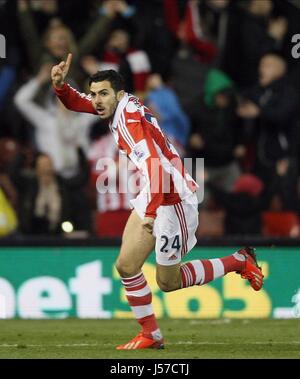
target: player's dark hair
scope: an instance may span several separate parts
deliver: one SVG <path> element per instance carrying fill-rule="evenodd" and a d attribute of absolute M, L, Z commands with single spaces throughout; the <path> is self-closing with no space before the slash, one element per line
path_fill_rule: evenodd
<path fill-rule="evenodd" d="M 89 86 L 91 86 L 91 83 L 96 82 L 109 81 L 111 84 L 111 86 L 115 92 L 118 92 L 125 89 L 125 86 L 123 77 L 118 73 L 114 70 L 102 70 L 104 71 L 99 71 L 91 76 L 90 77 L 89 82 Z"/>

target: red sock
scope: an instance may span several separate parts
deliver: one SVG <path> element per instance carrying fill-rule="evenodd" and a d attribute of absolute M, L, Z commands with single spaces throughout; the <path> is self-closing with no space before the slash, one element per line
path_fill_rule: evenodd
<path fill-rule="evenodd" d="M 189 262 L 185 264 L 180 267 L 182 284 L 182 288 L 184 288 L 195 285 L 202 285 L 225 275 L 229 272 L 235 271 L 239 272 L 243 270 L 245 263 L 245 256 L 236 252 L 232 255 L 226 257 L 206 260 L 196 260 Z"/>
<path fill-rule="evenodd" d="M 142 331 L 144 336 L 158 340 L 163 339 L 159 328 L 157 324 L 156 318 L 153 311 L 152 302 L 152 294 L 150 289 L 142 272 L 130 278 L 122 278 L 122 284 L 124 285 L 126 292 L 126 296 L 133 312 L 138 322 L 142 327 Z"/>

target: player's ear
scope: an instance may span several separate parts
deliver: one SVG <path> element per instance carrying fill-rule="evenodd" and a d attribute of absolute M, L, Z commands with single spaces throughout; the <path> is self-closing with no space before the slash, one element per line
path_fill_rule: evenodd
<path fill-rule="evenodd" d="M 119 101 L 123 98 L 125 91 L 123 90 L 119 91 L 117 93 L 117 100 Z"/>

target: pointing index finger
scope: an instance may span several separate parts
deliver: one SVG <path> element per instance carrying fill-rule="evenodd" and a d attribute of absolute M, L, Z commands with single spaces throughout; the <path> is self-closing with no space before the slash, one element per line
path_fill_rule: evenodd
<path fill-rule="evenodd" d="M 73 54 L 69 53 L 66 61 L 66 66 L 69 67 L 72 61 L 72 55 Z"/>

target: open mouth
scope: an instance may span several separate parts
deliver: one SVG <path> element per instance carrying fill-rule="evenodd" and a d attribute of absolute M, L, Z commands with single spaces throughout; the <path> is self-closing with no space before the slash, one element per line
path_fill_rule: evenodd
<path fill-rule="evenodd" d="M 103 107 L 97 107 L 96 109 L 98 114 L 100 115 L 104 115 L 105 111 L 105 108 Z"/>

